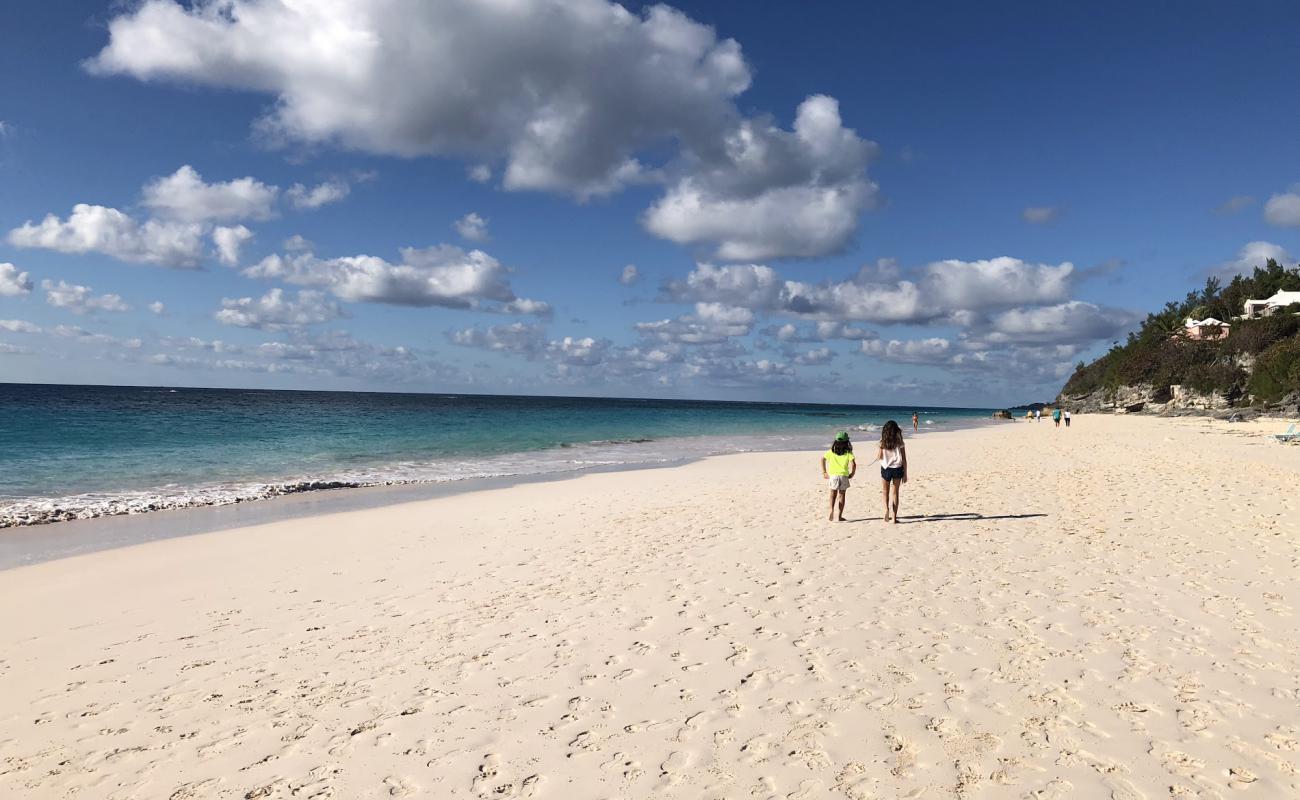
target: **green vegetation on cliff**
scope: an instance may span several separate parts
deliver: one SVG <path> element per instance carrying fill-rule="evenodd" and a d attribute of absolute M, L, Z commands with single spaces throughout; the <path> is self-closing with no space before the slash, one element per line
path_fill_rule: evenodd
<path fill-rule="evenodd" d="M 1300 291 L 1300 266 L 1288 269 L 1271 260 L 1248 276 L 1238 275 L 1227 286 L 1210 277 L 1202 290 L 1190 292 L 1182 302 L 1169 302 L 1164 308 L 1147 316 L 1136 332 L 1091 364 L 1080 363 L 1061 391 L 1063 396 L 1078 397 L 1098 392 L 1113 393 L 1121 387 L 1147 384 L 1159 390 L 1178 383 L 1204 395 L 1217 391 L 1234 403 L 1243 401 L 1248 395 L 1258 402 L 1275 402 L 1300 390 L 1300 317 L 1293 313 L 1300 310 L 1295 304 L 1270 316 L 1255 320 L 1235 319 L 1243 313 L 1245 300 L 1269 298 L 1279 291 Z M 1212 317 L 1230 323 L 1230 335 L 1219 340 L 1196 340 L 1181 334 L 1187 317 L 1198 319 Z"/>

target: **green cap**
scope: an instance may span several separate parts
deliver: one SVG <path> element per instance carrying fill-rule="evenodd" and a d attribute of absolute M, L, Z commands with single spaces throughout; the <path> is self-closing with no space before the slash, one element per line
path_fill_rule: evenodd
<path fill-rule="evenodd" d="M 836 441 L 849 441 L 849 434 L 846 432 L 840 432 L 835 438 Z"/>

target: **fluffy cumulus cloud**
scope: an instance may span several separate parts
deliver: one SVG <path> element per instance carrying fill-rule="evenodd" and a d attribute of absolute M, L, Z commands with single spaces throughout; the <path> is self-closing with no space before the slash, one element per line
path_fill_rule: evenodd
<path fill-rule="evenodd" d="M 342 317 L 343 313 L 340 307 L 322 292 L 309 290 L 298 292 L 295 296 L 275 287 L 259 298 L 248 297 L 222 300 L 220 309 L 213 316 L 220 323 L 239 327 L 272 330 L 281 330 L 326 322 Z"/>
<path fill-rule="evenodd" d="M 150 312 L 156 315 L 163 316 L 167 315 L 166 307 L 164 303 L 160 301 L 155 301 L 149 304 L 148 308 Z"/>
<path fill-rule="evenodd" d="M 1265 205 L 1264 214 L 1266 221 L 1272 225 L 1286 227 L 1300 227 L 1300 185 L 1292 186 L 1290 191 L 1272 195 Z"/>
<path fill-rule="evenodd" d="M 998 344 L 1065 344 L 1096 341 L 1114 337 L 1137 323 L 1140 317 L 1135 312 L 1098 306 L 1084 301 L 1073 300 L 1069 302 L 1048 306 L 1012 309 L 994 316 L 981 340 Z"/>
<path fill-rule="evenodd" d="M 9 332 L 35 334 L 39 333 L 43 330 L 38 326 L 25 320 L 5 319 L 0 319 L 0 329 Z"/>
<path fill-rule="evenodd" d="M 244 225 L 234 226 L 216 226 L 211 233 L 217 259 L 223 264 L 233 267 L 238 265 L 243 246 L 254 237 L 253 232 Z"/>
<path fill-rule="evenodd" d="M 122 261 L 152 264 L 180 268 L 196 268 L 202 262 L 207 225 L 195 222 L 151 219 L 141 223 L 120 210 L 97 205 L 77 204 L 66 220 L 49 213 L 40 223 L 29 222 L 9 232 L 7 241 L 16 247 L 48 249 L 71 254 L 101 253 Z"/>
<path fill-rule="evenodd" d="M 689 344 L 714 344 L 724 342 L 730 338 L 748 335 L 753 330 L 755 315 L 751 310 L 717 303 L 696 303 L 694 312 L 677 318 L 648 322 L 636 323 L 633 328 L 641 334 L 664 343 Z"/>
<path fill-rule="evenodd" d="M 715 257 L 730 261 L 823 256 L 845 248 L 856 230 L 859 214 L 876 204 L 877 186 L 866 178 L 866 167 L 878 148 L 842 125 L 837 100 L 820 95 L 807 98 L 798 108 L 793 131 L 785 131 L 764 120 L 745 120 L 725 136 L 721 153 L 703 158 L 669 188 L 668 192 L 645 213 L 644 224 L 653 234 L 683 244 L 715 244 Z"/>
<path fill-rule="evenodd" d="M 976 314 L 1020 305 L 1052 303 L 1067 300 L 1075 270 L 1069 262 L 1056 265 L 1030 263 L 1007 257 L 975 261 L 946 260 L 927 264 L 906 280 L 875 268 L 865 269 L 849 280 L 809 283 L 782 279 L 776 271 L 766 265 L 698 265 L 684 281 L 670 282 L 665 289 L 665 299 L 681 302 L 718 302 L 773 313 L 824 319 L 831 322 L 928 323 L 944 320 L 965 324 Z"/>
<path fill-rule="evenodd" d="M 394 0 L 338 0 L 324 5 L 253 0 L 144 0 L 109 22 L 109 43 L 87 66 L 93 73 L 251 90 L 273 95 L 277 102 L 255 128 L 267 140 L 329 145 L 397 156 L 456 156 L 471 161 L 470 179 L 486 183 L 498 164 L 505 189 L 557 191 L 583 199 L 634 183 L 665 182 L 668 192 L 645 215 L 648 229 L 673 241 L 715 248 L 721 259 L 750 259 L 822 255 L 844 247 L 856 229 L 857 216 L 875 201 L 876 188 L 864 171 L 876 147 L 843 125 L 834 98 L 811 96 L 798 108 L 792 130 L 740 113 L 736 98 L 750 86 L 751 72 L 738 44 L 670 7 L 655 4 L 638 15 L 609 0 L 516 0 L 509 2 Z"/>
<path fill-rule="evenodd" d="M 301 210 L 311 210 L 342 201 L 350 194 L 351 187 L 345 180 L 331 179 L 312 187 L 308 187 L 300 183 L 293 184 L 286 192 L 286 196 L 290 204 L 295 208 Z"/>
<path fill-rule="evenodd" d="M 376 256 L 362 255 L 323 259 L 310 252 L 287 255 L 272 255 L 242 272 L 246 276 L 326 289 L 342 300 L 422 307 L 434 306 L 546 316 L 550 313 L 549 305 L 540 301 L 517 297 L 510 286 L 506 268 L 497 260 L 481 250 L 466 251 L 450 245 L 440 245 L 424 249 L 406 248 L 401 251 L 401 263 L 393 263 Z"/>
<path fill-rule="evenodd" d="M 448 334 L 448 340 L 457 346 L 474 347 L 491 351 L 506 352 L 534 356 L 546 349 L 547 345 L 545 328 L 535 324 L 518 322 L 512 324 L 491 326 L 484 328 L 469 328 L 453 331 Z"/>
<path fill-rule="evenodd" d="M 143 187 L 143 203 L 161 217 L 189 222 L 227 222 L 253 219 L 264 220 L 272 216 L 279 191 L 277 187 L 267 185 L 251 177 L 244 177 L 225 182 L 207 183 L 193 167 L 184 164 L 172 175 L 155 179 Z"/>
<path fill-rule="evenodd" d="M 0 262 L 0 296 L 21 296 L 29 294 L 33 286 L 29 273 L 18 269 L 14 264 L 6 262 Z"/>
<path fill-rule="evenodd" d="M 40 286 L 46 292 L 46 300 L 49 305 L 71 311 L 77 314 L 84 314 L 97 311 L 124 312 L 130 310 L 130 306 L 126 304 L 118 294 L 95 295 L 89 286 L 73 284 L 61 280 L 56 283 L 45 279 Z"/>
<path fill-rule="evenodd" d="M 892 339 L 887 341 L 877 340 L 863 342 L 861 346 L 862 352 L 884 360 L 899 363 L 928 364 L 941 364 L 949 362 L 952 343 L 947 339 L 936 336 L 924 339 L 902 340 Z"/>
<path fill-rule="evenodd" d="M 630 286 L 636 283 L 640 277 L 640 273 L 637 267 L 633 264 L 627 264 L 622 269 L 619 276 L 619 283 L 624 286 Z"/>
<path fill-rule="evenodd" d="M 1235 257 L 1224 262 L 1209 270 L 1210 274 L 1229 280 L 1236 275 L 1249 274 L 1257 267 L 1263 267 L 1269 259 L 1282 263 L 1293 262 L 1293 257 L 1284 247 L 1267 241 L 1258 240 L 1245 243 Z"/>
<path fill-rule="evenodd" d="M 453 223 L 453 227 L 462 238 L 475 242 L 485 242 L 489 240 L 488 227 L 488 220 L 475 212 L 470 212 Z"/>

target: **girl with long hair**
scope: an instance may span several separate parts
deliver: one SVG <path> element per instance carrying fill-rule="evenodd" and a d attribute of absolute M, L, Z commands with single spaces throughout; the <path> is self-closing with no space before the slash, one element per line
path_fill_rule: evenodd
<path fill-rule="evenodd" d="M 901 484 L 908 481 L 908 465 L 902 430 L 896 421 L 890 420 L 882 427 L 877 457 L 880 463 L 884 504 L 885 508 L 884 521 L 898 523 L 899 495 Z M 891 485 L 893 493 L 891 502 Z"/>

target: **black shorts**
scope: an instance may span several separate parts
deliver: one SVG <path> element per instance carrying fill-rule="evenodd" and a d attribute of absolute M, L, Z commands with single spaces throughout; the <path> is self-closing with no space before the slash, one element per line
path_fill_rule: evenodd
<path fill-rule="evenodd" d="M 882 479 L 886 481 L 900 480 L 904 477 L 905 471 L 903 467 L 896 467 L 890 468 L 882 467 L 880 471 Z"/>

